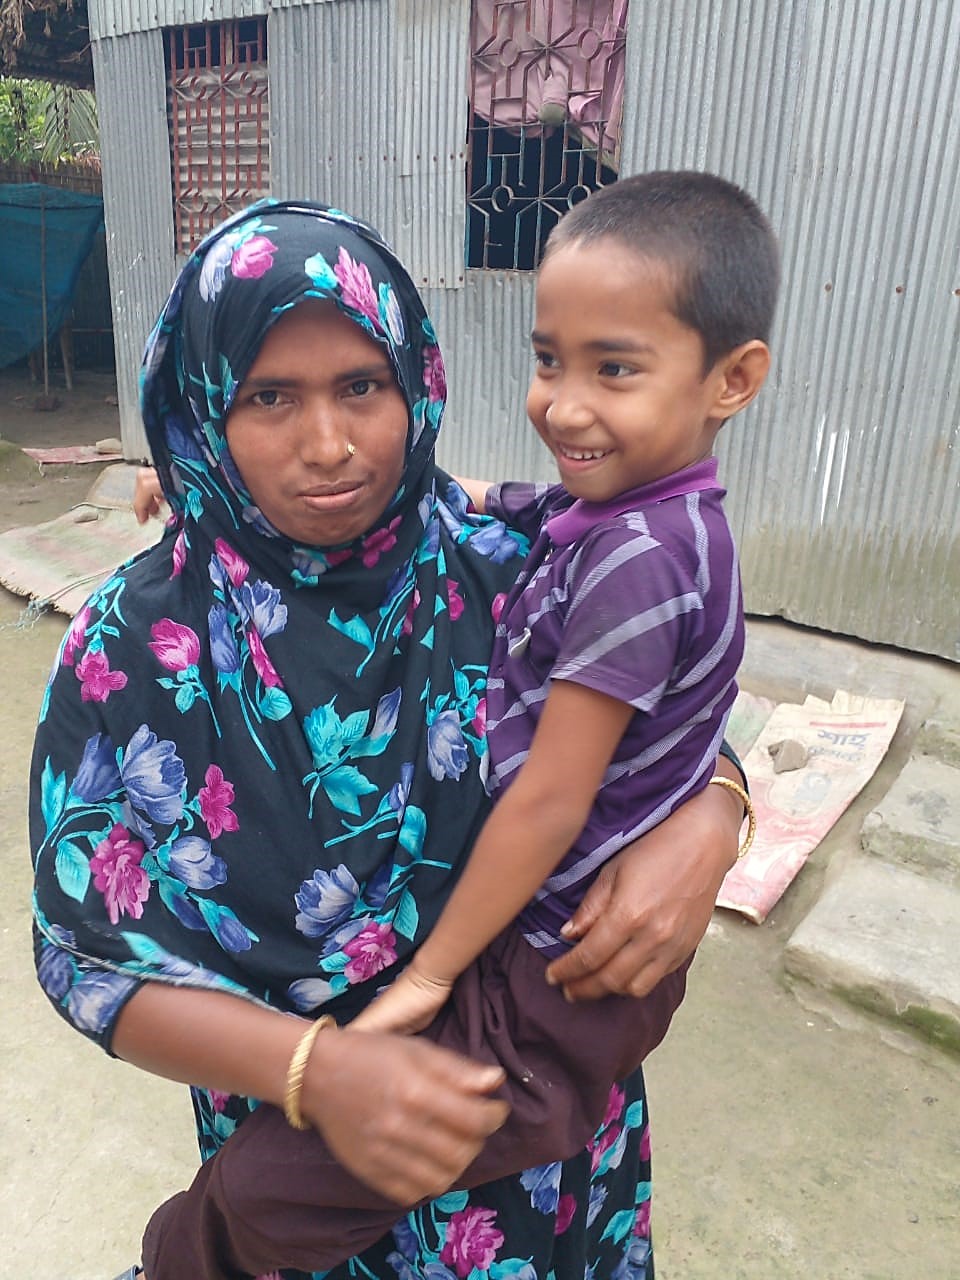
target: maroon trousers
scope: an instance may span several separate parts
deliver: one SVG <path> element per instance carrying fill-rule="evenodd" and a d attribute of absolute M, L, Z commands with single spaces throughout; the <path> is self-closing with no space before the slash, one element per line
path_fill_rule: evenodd
<path fill-rule="evenodd" d="M 631 1073 L 662 1039 L 684 994 L 687 964 L 666 978 L 644 999 L 610 996 L 596 1002 L 571 1004 L 544 980 L 547 961 L 511 925 L 459 979 L 446 1006 L 423 1034 L 427 1039 L 475 1059 L 500 1064 L 508 1077 L 498 1094 L 511 1104 L 510 1116 L 455 1185 L 465 1190 L 535 1166 L 568 1158 L 586 1146 L 601 1124 L 611 1086 Z M 238 1280 L 287 1267 L 322 1272 L 370 1247 L 413 1206 L 399 1206 L 359 1182 L 336 1162 L 318 1132 L 293 1130 L 278 1109 L 261 1104 L 214 1157 L 203 1164 L 190 1188 L 161 1206 L 150 1220 L 143 1241 L 143 1263 L 148 1280 Z"/>

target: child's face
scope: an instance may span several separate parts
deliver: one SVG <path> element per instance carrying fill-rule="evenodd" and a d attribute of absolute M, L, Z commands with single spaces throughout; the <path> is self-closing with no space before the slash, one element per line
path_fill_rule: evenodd
<path fill-rule="evenodd" d="M 604 502 L 631 488 L 651 482 L 709 456 L 721 419 L 715 417 L 717 393 L 723 381 L 720 362 L 704 377 L 701 335 L 678 320 L 671 310 L 673 295 L 668 271 L 611 238 L 584 245 L 574 242 L 547 256 L 537 280 L 533 344 L 537 365 L 527 396 L 527 410 L 532 423 L 556 459 L 563 484 L 575 497 Z"/>
<path fill-rule="evenodd" d="M 249 493 L 263 514 L 281 533 L 302 544 L 328 547 L 354 540 L 374 525 L 398 489 L 405 461 L 408 409 L 385 350 L 329 302 L 308 300 L 297 305 L 272 326 L 238 391 L 226 423 L 227 445 Z"/>

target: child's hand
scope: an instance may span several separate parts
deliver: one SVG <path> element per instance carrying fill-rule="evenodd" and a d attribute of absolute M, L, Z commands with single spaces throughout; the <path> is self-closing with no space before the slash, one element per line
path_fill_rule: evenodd
<path fill-rule="evenodd" d="M 429 1025 L 448 999 L 453 981 L 433 978 L 418 971 L 413 963 L 401 973 L 394 983 L 350 1024 L 353 1030 L 414 1034 Z"/>

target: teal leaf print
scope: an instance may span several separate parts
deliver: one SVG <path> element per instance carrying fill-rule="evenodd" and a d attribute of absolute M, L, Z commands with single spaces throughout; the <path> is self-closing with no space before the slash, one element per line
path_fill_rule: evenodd
<path fill-rule="evenodd" d="M 414 897 L 409 891 L 404 891 L 399 903 L 392 923 L 395 931 L 412 941 L 415 937 L 419 922 L 419 914 Z"/>
<path fill-rule="evenodd" d="M 632 1209 L 626 1209 L 618 1212 L 612 1216 L 605 1228 L 600 1240 L 612 1239 L 618 1244 L 628 1237 L 632 1230 L 636 1220 L 636 1212 Z"/>
<path fill-rule="evenodd" d="M 279 721 L 286 717 L 292 710 L 292 704 L 287 694 L 281 688 L 271 688 L 266 690 L 259 703 L 259 709 L 264 717 L 273 721 Z"/>
<path fill-rule="evenodd" d="M 452 1214 L 461 1211 L 466 1208 L 469 1198 L 468 1191 L 453 1191 L 445 1194 L 432 1202 L 432 1207 L 443 1214 Z"/>
<path fill-rule="evenodd" d="M 398 837 L 400 845 L 416 857 L 420 856 L 424 844 L 427 826 L 426 817 L 422 810 L 416 806 L 408 805 L 405 811 Z"/>
<path fill-rule="evenodd" d="M 637 1128 L 642 1127 L 644 1120 L 644 1103 L 639 1099 L 628 1107 L 624 1117 L 624 1124 L 629 1128 Z"/>
<path fill-rule="evenodd" d="M 144 964 L 163 968 L 170 959 L 170 953 L 165 949 L 145 934 L 133 932 L 123 932 L 121 936 L 135 958 Z"/>
<path fill-rule="evenodd" d="M 336 291 L 338 287 L 337 277 L 322 254 L 318 252 L 304 261 L 304 271 L 311 279 L 315 288 L 325 293 L 331 293 Z"/>
<path fill-rule="evenodd" d="M 58 883 L 64 894 L 78 902 L 83 902 L 91 877 L 91 873 L 88 859 L 78 847 L 66 838 L 58 843 L 55 861 L 55 872 Z"/>
<path fill-rule="evenodd" d="M 341 766 L 321 778 L 320 781 L 331 803 L 340 810 L 356 817 L 360 816 L 359 796 L 374 793 L 377 789 L 360 771 L 351 766 Z"/>
<path fill-rule="evenodd" d="M 328 624 L 341 634 L 352 641 L 363 646 L 368 652 L 372 651 L 374 646 L 372 634 L 366 622 L 361 618 L 356 616 L 346 621 L 341 621 L 335 610 L 331 610 L 328 620 Z"/>
<path fill-rule="evenodd" d="M 190 685 L 182 685 L 178 690 L 175 699 L 175 704 L 179 713 L 184 713 L 190 710 L 196 699 L 196 690 Z"/>
<path fill-rule="evenodd" d="M 355 743 L 364 737 L 370 713 L 363 711 L 352 712 L 342 723 L 341 737 L 344 744 L 351 748 L 350 755 L 354 754 L 352 749 Z"/>
<path fill-rule="evenodd" d="M 41 807 L 47 833 L 51 831 L 59 820 L 64 808 L 66 796 L 66 785 L 64 772 L 55 777 L 48 757 L 43 768 L 41 780 Z"/>

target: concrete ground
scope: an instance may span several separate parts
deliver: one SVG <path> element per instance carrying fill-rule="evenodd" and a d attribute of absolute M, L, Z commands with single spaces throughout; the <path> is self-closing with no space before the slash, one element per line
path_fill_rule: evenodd
<path fill-rule="evenodd" d="M 660 1280 L 956 1280 L 960 1275 L 960 1092 L 957 1059 L 810 991 L 784 985 L 785 944 L 828 886 L 858 856 L 860 824 L 905 766 L 921 723 L 948 707 L 960 712 L 960 671 L 948 664 L 831 638 L 772 621 L 751 621 L 744 684 L 755 692 L 795 699 L 809 691 L 829 697 L 836 687 L 909 699 L 905 718 L 887 758 L 867 790 L 822 843 L 764 927 L 718 911 L 692 972 L 689 995 L 668 1037 L 649 1063 L 655 1166 L 654 1220 Z M 29 937 L 29 869 L 25 817 L 26 778 L 36 709 L 66 619 L 51 614 L 24 626 L 22 601 L 0 590 L 0 703 L 5 745 L 0 761 L 0 865 L 6 908 L 0 930 L 3 1078 L 7 1104 L 0 1119 L 0 1280 L 108 1280 L 135 1259 L 142 1225 L 154 1204 L 189 1179 L 197 1158 L 185 1090 L 109 1060 L 55 1017 L 35 983 Z M 51 517 L 81 497 L 88 481 L 52 467 L 41 477 L 10 454 L 0 457 L 0 528 Z"/>

